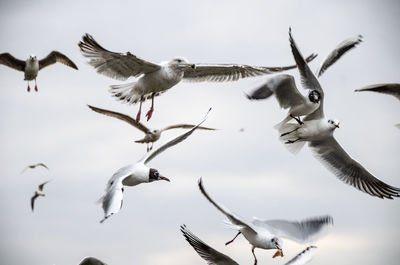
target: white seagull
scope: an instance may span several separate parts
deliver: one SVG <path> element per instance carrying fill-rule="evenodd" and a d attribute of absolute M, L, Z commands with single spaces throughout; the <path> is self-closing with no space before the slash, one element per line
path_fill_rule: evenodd
<path fill-rule="evenodd" d="M 239 231 L 232 240 L 228 241 L 226 245 L 232 243 L 241 233 L 252 246 L 251 250 L 255 260 L 254 264 L 257 264 L 257 259 L 254 252 L 255 248 L 270 249 L 279 249 L 272 257 L 283 256 L 281 237 L 293 240 L 302 243 L 313 241 L 320 236 L 322 232 L 326 230 L 329 226 L 333 225 L 333 218 L 328 215 L 319 217 L 315 217 L 301 221 L 273 220 L 261 220 L 257 218 L 253 219 L 252 223 L 248 223 L 242 218 L 215 202 L 208 194 L 205 190 L 202 183 L 201 177 L 198 184 L 201 192 L 208 200 L 212 204 L 228 218 L 228 224 L 233 228 Z"/>
<path fill-rule="evenodd" d="M 36 199 L 40 196 L 44 197 L 45 195 L 46 194 L 42 193 L 44 186 L 45 185 L 52 180 L 48 180 L 50 181 L 47 181 L 39 185 L 38 186 L 38 191 L 35 191 L 35 193 L 31 198 L 31 208 L 33 213 L 34 209 L 34 204 Z"/>
<path fill-rule="evenodd" d="M 28 81 L 27 91 L 30 92 L 29 81 L 35 80 L 35 88 L 34 86 L 35 91 L 38 91 L 36 80 L 39 71 L 44 68 L 57 62 L 59 62 L 77 70 L 78 68 L 68 57 L 61 53 L 57 51 L 52 51 L 49 55 L 39 61 L 35 55 L 30 55 L 26 61 L 20 60 L 16 58 L 9 53 L 4 53 L 0 54 L 0 64 L 2 64 L 12 68 L 16 70 L 24 72 L 24 80 Z"/>
<path fill-rule="evenodd" d="M 138 161 L 134 164 L 129 165 L 119 169 L 110 179 L 107 184 L 104 196 L 100 199 L 104 212 L 104 218 L 99 222 L 103 222 L 112 215 L 118 212 L 122 206 L 124 186 L 135 186 L 144 183 L 148 183 L 161 180 L 170 181 L 170 180 L 159 173 L 157 169 L 147 167 L 147 165 L 152 159 L 167 149 L 181 142 L 191 135 L 207 118 L 210 108 L 203 120 L 190 130 L 170 140 L 159 147 L 147 153 Z"/>
<path fill-rule="evenodd" d="M 295 43 L 289 30 L 289 37 L 293 55 L 300 73 L 303 86 L 309 89 L 318 91 L 321 95 L 320 105 L 318 109 L 303 119 L 304 124 L 293 124 L 289 123 L 282 126 L 280 130 L 280 138 L 294 153 L 299 151 L 307 141 L 315 157 L 321 161 L 327 168 L 341 180 L 354 187 L 373 196 L 392 199 L 394 197 L 399 197 L 400 189 L 389 185 L 376 178 L 370 173 L 360 164 L 349 156 L 334 138 L 333 134 L 336 128 L 339 128 L 339 121 L 325 118 L 323 107 L 324 93 L 317 79 L 312 72 L 303 58 Z"/>
<path fill-rule="evenodd" d="M 43 163 L 36 163 L 38 164 L 34 164 L 26 166 L 21 172 L 20 174 L 24 173 L 27 169 L 33 169 L 37 167 L 43 167 L 47 169 L 48 170 L 50 169 Z"/>
<path fill-rule="evenodd" d="M 83 39 L 79 44 L 82 54 L 89 59 L 89 64 L 96 68 L 97 72 L 115 79 L 125 80 L 132 76 L 138 79 L 131 83 L 111 86 L 110 92 L 116 98 L 124 103 L 134 104 L 140 102 L 139 110 L 137 114 L 136 121 L 140 121 L 141 110 L 142 102 L 151 98 L 152 101 L 150 110 L 146 114 L 148 120 L 151 118 L 154 107 L 154 97 L 164 92 L 179 83 L 182 79 L 190 81 L 210 81 L 214 82 L 233 81 L 244 78 L 280 72 L 294 68 L 297 66 L 271 67 L 242 65 L 238 64 L 191 64 L 186 58 L 180 57 L 157 64 L 144 60 L 136 56 L 129 52 L 125 53 L 116 53 L 105 49 L 97 43 L 91 35 L 86 34 Z M 306 59 L 311 61 L 317 56 L 313 54 Z"/>
<path fill-rule="evenodd" d="M 183 129 L 189 129 L 194 127 L 196 125 L 186 124 L 179 124 L 171 125 L 161 129 L 152 129 L 154 130 L 148 128 L 140 122 L 136 122 L 136 120 L 129 116 L 121 113 L 103 109 L 95 107 L 88 105 L 88 107 L 94 111 L 102 114 L 108 116 L 116 118 L 126 122 L 136 128 L 140 130 L 145 134 L 144 138 L 134 141 L 137 143 L 147 143 L 147 151 L 152 150 L 154 142 L 160 139 L 161 133 L 167 130 L 180 128 Z M 214 130 L 216 129 L 205 127 L 200 126 L 196 129 L 209 130 Z M 151 142 L 151 146 L 149 145 Z"/>
<path fill-rule="evenodd" d="M 228 256 L 216 250 L 208 245 L 199 238 L 188 229 L 185 224 L 181 226 L 181 231 L 183 235 L 188 242 L 194 249 L 199 255 L 202 258 L 210 265 L 237 265 L 239 264 Z M 305 264 L 310 261 L 314 253 L 316 247 L 310 246 L 297 255 L 287 263 L 284 265 L 300 265 Z"/>

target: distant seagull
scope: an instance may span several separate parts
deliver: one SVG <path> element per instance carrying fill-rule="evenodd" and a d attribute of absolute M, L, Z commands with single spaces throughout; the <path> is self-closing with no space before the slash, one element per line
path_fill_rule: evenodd
<path fill-rule="evenodd" d="M 319 91 L 321 95 L 321 101 L 318 109 L 303 119 L 304 124 L 294 124 L 288 123 L 281 127 L 280 132 L 280 136 L 281 140 L 285 141 L 286 146 L 294 153 L 298 152 L 307 141 L 315 157 L 321 161 L 327 168 L 341 180 L 354 187 L 373 196 L 392 199 L 392 197 L 399 197 L 400 189 L 389 185 L 381 181 L 368 172 L 361 164 L 351 158 L 333 137 L 334 130 L 339 127 L 339 121 L 325 118 L 323 107 L 324 93 L 317 79 L 311 71 L 297 47 L 289 30 L 289 37 L 293 55 L 298 66 L 302 82 L 306 88 Z"/>
<path fill-rule="evenodd" d="M 42 193 L 44 186 L 45 185 L 52 180 L 48 180 L 50 181 L 47 181 L 43 183 L 38 186 L 38 191 L 35 191 L 35 194 L 32 196 L 31 201 L 31 207 L 33 213 L 34 210 L 34 203 L 36 199 L 40 196 L 44 197 L 45 195 L 46 194 Z"/>
<path fill-rule="evenodd" d="M 68 57 L 61 53 L 57 51 L 52 51 L 48 56 L 40 60 L 39 61 L 35 55 L 31 55 L 26 61 L 24 61 L 17 59 L 8 53 L 4 53 L 0 54 L 0 64 L 3 64 L 16 70 L 24 72 L 24 80 L 28 81 L 27 91 L 30 92 L 29 81 L 35 80 L 35 88 L 34 86 L 35 91 L 38 91 L 36 80 L 39 71 L 44 68 L 57 62 L 59 62 L 77 70 L 78 68 Z"/>
<path fill-rule="evenodd" d="M 103 222 L 112 215 L 116 213 L 121 209 L 122 205 L 124 186 L 135 186 L 143 183 L 147 183 L 161 180 L 170 181 L 169 179 L 159 174 L 158 170 L 153 168 L 149 168 L 146 164 L 152 160 L 155 157 L 167 149 L 181 142 L 191 135 L 207 118 L 210 108 L 203 120 L 197 125 L 188 131 L 170 140 L 159 147 L 147 153 L 137 162 L 135 164 L 129 165 L 119 169 L 111 178 L 108 182 L 106 188 L 106 193 L 100 200 L 102 204 L 105 216 L 100 222 Z"/>
<path fill-rule="evenodd" d="M 247 222 L 224 207 L 215 202 L 208 194 L 205 190 L 202 183 L 201 177 L 198 184 L 201 192 L 208 200 L 211 203 L 229 219 L 228 225 L 239 231 L 232 240 L 228 241 L 226 245 L 232 243 L 241 233 L 247 239 L 252 246 L 252 252 L 255 260 L 255 264 L 257 264 L 257 259 L 254 252 L 255 248 L 270 249 L 279 249 L 272 257 L 283 256 L 281 237 L 289 239 L 302 243 L 313 241 L 327 228 L 333 224 L 333 218 L 327 214 L 327 216 L 315 217 L 298 222 L 299 221 L 275 220 L 262 220 L 254 218 L 251 224 Z"/>
<path fill-rule="evenodd" d="M 131 77 L 135 77 L 139 79 L 131 83 L 111 86 L 110 92 L 115 97 L 124 103 L 134 104 L 140 102 L 139 110 L 137 114 L 136 121 L 140 121 L 141 110 L 142 102 L 151 98 L 152 102 L 150 110 L 146 113 L 147 121 L 151 118 L 154 107 L 154 97 L 166 91 L 177 84 L 183 79 L 191 81 L 209 81 L 214 82 L 235 81 L 239 79 L 244 78 L 276 73 L 295 68 L 297 66 L 271 67 L 242 65 L 238 64 L 192 64 L 185 58 L 181 57 L 177 58 L 157 64 L 146 61 L 130 53 L 116 53 L 105 49 L 97 43 L 91 35 L 86 34 L 83 39 L 79 44 L 82 54 L 89 59 L 89 64 L 96 68 L 98 73 L 102 74 L 115 79 L 125 80 Z M 312 55 L 306 59 L 310 61 L 317 56 L 312 54 Z"/>
<path fill-rule="evenodd" d="M 308 263 L 312 258 L 315 252 L 317 247 L 315 246 L 309 246 L 304 250 L 288 262 L 284 264 L 287 265 L 302 265 Z"/>
<path fill-rule="evenodd" d="M 317 76 L 319 77 L 332 65 L 339 59 L 347 52 L 355 47 L 362 42 L 362 35 L 358 35 L 358 36 L 350 38 L 347 39 L 342 42 L 331 52 L 323 62 L 317 72 Z"/>
<path fill-rule="evenodd" d="M 38 164 L 34 164 L 26 166 L 21 172 L 20 174 L 24 173 L 27 169 L 33 169 L 40 166 L 45 168 L 48 169 L 50 169 L 43 163 L 36 163 Z"/>
<path fill-rule="evenodd" d="M 103 262 L 96 258 L 92 257 L 86 257 L 86 258 L 82 260 L 79 264 L 80 265 L 105 265 L 107 264 Z"/>
<path fill-rule="evenodd" d="M 166 128 L 152 130 L 148 128 L 141 123 L 137 123 L 133 118 L 127 115 L 117 112 L 107 110 L 95 107 L 88 105 L 89 108 L 96 112 L 119 119 L 126 122 L 145 133 L 145 137 L 142 139 L 134 141 L 137 143 L 147 143 L 147 151 L 152 150 L 154 142 L 160 139 L 162 132 L 167 130 L 180 128 L 185 129 L 189 129 L 194 127 L 196 125 L 186 124 L 177 124 L 165 127 Z M 202 127 L 201 126 L 196 129 L 211 130 L 216 130 L 212 128 Z M 151 146 L 149 145 L 151 142 Z"/>
<path fill-rule="evenodd" d="M 395 97 L 400 100 L 400 84 L 398 83 L 387 83 L 383 84 L 377 84 L 371 85 L 358 89 L 355 90 L 356 92 L 369 91 L 387 94 Z"/>

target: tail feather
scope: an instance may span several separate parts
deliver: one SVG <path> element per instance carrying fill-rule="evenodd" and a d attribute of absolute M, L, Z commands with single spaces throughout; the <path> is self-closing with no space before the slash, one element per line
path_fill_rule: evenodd
<path fill-rule="evenodd" d="M 291 123 L 283 123 L 279 128 L 279 132 L 280 136 L 279 137 L 280 141 L 284 142 L 285 147 L 293 154 L 296 154 L 301 150 L 305 143 L 305 141 L 300 141 L 302 140 L 292 143 L 288 143 L 286 142 L 291 140 L 293 141 L 298 139 L 296 135 L 295 130 L 299 129 L 302 125 Z M 289 133 L 285 135 L 283 135 L 285 133 Z"/>
<path fill-rule="evenodd" d="M 136 86 L 136 82 L 133 82 L 124 84 L 116 85 L 111 85 L 109 90 L 112 95 L 113 96 L 124 103 L 133 104 L 137 103 L 141 98 L 142 94 L 142 91 L 138 91 Z"/>
<path fill-rule="evenodd" d="M 280 130 L 281 127 L 292 119 L 293 118 L 289 115 L 287 115 L 286 118 L 279 123 L 274 126 L 275 129 Z"/>

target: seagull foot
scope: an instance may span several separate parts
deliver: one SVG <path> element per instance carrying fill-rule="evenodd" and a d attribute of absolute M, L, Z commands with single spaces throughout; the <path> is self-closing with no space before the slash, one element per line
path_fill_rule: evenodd
<path fill-rule="evenodd" d="M 153 110 L 155 109 L 151 108 L 146 114 L 147 120 L 148 122 L 152 116 Z"/>
<path fill-rule="evenodd" d="M 37 85 L 35 85 L 34 89 L 37 93 L 38 91 Z"/>
<path fill-rule="evenodd" d="M 301 121 L 300 117 L 296 117 L 292 115 L 290 115 L 291 117 L 297 121 L 299 125 L 303 125 L 305 123 Z"/>
<path fill-rule="evenodd" d="M 27 92 L 30 92 L 30 87 L 28 83 Z"/>

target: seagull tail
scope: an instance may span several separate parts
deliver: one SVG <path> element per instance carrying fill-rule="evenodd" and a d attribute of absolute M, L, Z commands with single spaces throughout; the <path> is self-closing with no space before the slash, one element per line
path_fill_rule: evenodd
<path fill-rule="evenodd" d="M 288 116 L 287 114 L 286 118 L 279 123 L 274 126 L 274 128 L 278 130 L 279 132 L 281 128 L 281 127 L 291 120 L 292 119 L 289 114 Z"/>
<path fill-rule="evenodd" d="M 305 141 L 296 141 L 298 138 L 295 132 L 301 127 L 301 125 L 292 123 L 285 123 L 281 125 L 279 129 L 280 137 L 279 136 L 280 141 L 284 142 L 285 146 L 292 154 L 296 154 L 301 150 L 305 143 Z M 295 142 L 290 143 L 287 141 L 295 141 Z"/>
<path fill-rule="evenodd" d="M 109 91 L 112 95 L 112 96 L 116 98 L 124 103 L 133 104 L 137 103 L 140 99 L 142 94 L 137 88 L 136 84 L 137 84 L 136 80 L 135 82 L 117 85 L 111 85 Z"/>

